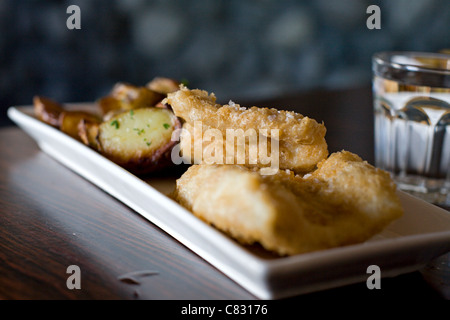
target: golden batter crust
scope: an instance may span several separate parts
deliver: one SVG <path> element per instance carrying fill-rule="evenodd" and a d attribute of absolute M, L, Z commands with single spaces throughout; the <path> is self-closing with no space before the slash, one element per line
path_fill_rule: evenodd
<path fill-rule="evenodd" d="M 258 170 L 236 165 L 193 165 L 177 182 L 174 198 L 201 219 L 211 224 L 243 243 L 249 244 L 257 242 L 268 250 L 276 252 L 281 255 L 292 255 L 362 242 L 367 240 L 379 232 L 391 222 L 402 215 L 403 210 L 395 192 L 396 188 L 388 174 L 381 170 L 375 168 L 352 153 L 343 151 L 331 155 L 328 159 L 321 162 L 318 169 L 304 176 L 295 174 L 288 170 L 283 170 L 274 175 L 261 175 Z"/>
<path fill-rule="evenodd" d="M 298 172 L 307 172 L 313 170 L 318 162 L 328 157 L 328 148 L 325 139 L 326 129 L 324 125 L 317 122 L 315 120 L 294 112 L 279 110 L 272 108 L 264 108 L 256 107 L 246 108 L 232 102 L 226 105 L 217 104 L 215 95 L 199 89 L 190 90 L 182 86 L 178 91 L 169 94 L 163 102 L 171 106 L 176 116 L 181 118 L 186 122 L 183 126 L 184 132 L 181 136 L 181 151 L 184 156 L 189 155 L 193 160 L 195 136 L 193 131 L 195 123 L 199 122 L 202 127 L 203 149 L 208 147 L 211 142 L 204 138 L 204 133 L 209 129 L 215 129 L 222 133 L 223 149 L 223 157 L 214 164 L 227 164 L 225 148 L 227 130 L 241 130 L 245 132 L 252 129 L 268 138 L 269 143 L 268 147 L 270 150 L 270 138 L 276 138 L 279 148 L 279 154 L 278 161 L 280 169 L 288 169 Z M 239 162 L 235 153 L 234 164 L 241 164 L 252 167 L 254 160 L 247 155 L 244 163 Z M 257 157 L 256 162 L 256 167 L 265 167 L 270 166 Z M 277 130 L 278 137 L 273 137 L 272 130 Z M 249 150 L 249 142 L 246 140 L 246 150 Z M 201 160 L 194 163 L 206 163 Z M 186 139 L 191 141 L 182 141 Z"/>

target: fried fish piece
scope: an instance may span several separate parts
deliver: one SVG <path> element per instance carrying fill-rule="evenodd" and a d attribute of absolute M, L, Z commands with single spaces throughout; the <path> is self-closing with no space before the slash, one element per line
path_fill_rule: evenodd
<path fill-rule="evenodd" d="M 237 165 L 192 165 L 177 182 L 173 198 L 198 217 L 244 244 L 260 243 L 264 248 L 282 255 L 292 255 L 363 242 L 383 230 L 388 224 L 402 215 L 403 210 L 396 194 L 396 186 L 386 172 L 377 169 L 350 152 L 344 151 L 332 155 L 320 163 L 317 170 L 303 177 L 288 170 L 280 170 L 276 175 L 262 175 L 256 170 Z"/>
<path fill-rule="evenodd" d="M 236 138 L 231 141 L 235 148 L 245 145 L 246 154 L 245 161 L 240 161 L 238 151 L 231 155 L 233 164 L 241 164 L 248 166 L 266 167 L 270 165 L 260 157 L 261 153 L 257 153 L 256 160 L 252 152 L 248 152 L 251 145 L 250 137 L 255 131 L 260 140 L 265 137 L 269 141 L 266 147 L 270 150 L 264 150 L 264 154 L 271 154 L 272 150 L 270 146 L 275 143 L 277 147 L 277 160 L 280 169 L 290 169 L 296 172 L 307 172 L 313 170 L 318 162 L 328 157 L 328 147 L 325 139 L 326 129 L 324 125 L 312 119 L 291 111 L 284 111 L 271 108 L 254 107 L 246 108 L 230 101 L 228 105 L 217 104 L 215 94 L 196 89 L 191 90 L 181 85 L 180 90 L 168 94 L 163 102 L 171 106 L 175 115 L 184 120 L 183 130 L 180 138 L 181 152 L 183 156 L 194 160 L 190 163 L 206 163 L 202 152 L 199 160 L 194 149 L 195 142 L 199 140 L 194 130 L 196 124 L 199 123 L 202 130 L 200 137 L 204 151 L 211 143 L 222 144 L 220 149 L 224 150 L 223 154 L 217 158 L 214 164 L 230 164 L 229 155 L 226 151 L 226 144 L 230 142 L 226 133 L 235 132 L 240 132 L 244 134 L 245 142 L 240 142 Z M 207 139 L 205 136 L 209 128 L 221 133 L 220 139 Z M 259 151 L 266 146 L 261 147 L 258 142 Z"/>

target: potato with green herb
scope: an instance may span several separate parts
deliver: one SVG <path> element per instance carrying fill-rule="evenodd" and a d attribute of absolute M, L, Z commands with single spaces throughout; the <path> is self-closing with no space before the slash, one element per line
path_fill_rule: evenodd
<path fill-rule="evenodd" d="M 79 134 L 84 143 L 95 149 L 115 163 L 136 174 L 146 174 L 168 165 L 172 164 L 171 155 L 171 150 L 178 141 L 171 141 L 173 131 L 181 127 L 181 121 L 168 109 L 153 107 L 147 107 L 123 112 L 114 116 L 110 119 L 99 124 L 87 121 L 80 124 L 79 130 Z"/>

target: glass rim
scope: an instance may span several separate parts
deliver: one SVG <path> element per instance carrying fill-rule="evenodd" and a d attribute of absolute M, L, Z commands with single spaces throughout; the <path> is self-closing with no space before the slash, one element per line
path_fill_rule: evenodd
<path fill-rule="evenodd" d="M 442 53 L 421 52 L 411 51 L 384 51 L 375 53 L 372 58 L 373 62 L 381 65 L 388 66 L 395 69 L 408 71 L 415 72 L 421 72 L 438 74 L 447 76 L 450 75 L 450 54 Z M 447 60 L 448 68 L 434 67 L 423 65 L 408 63 L 404 63 L 396 61 L 392 61 L 392 58 L 396 56 L 407 58 L 419 58 L 432 59 Z"/>

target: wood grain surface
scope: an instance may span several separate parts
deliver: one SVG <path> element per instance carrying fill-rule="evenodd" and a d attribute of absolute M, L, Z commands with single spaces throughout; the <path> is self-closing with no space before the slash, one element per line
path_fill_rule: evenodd
<path fill-rule="evenodd" d="M 248 299 L 254 297 L 203 260 L 158 228 L 90 183 L 69 170 L 39 150 L 33 141 L 17 128 L 0 129 L 0 146 L 4 150 L 0 162 L 0 205 L 1 209 L 0 228 L 0 297 L 6 299 L 167 299 L 201 298 L 222 299 Z M 66 272 L 69 265 L 79 265 L 81 272 L 81 290 L 69 290 L 65 283 L 69 276 Z M 120 276 L 133 271 L 156 270 L 156 275 L 142 277 L 140 285 L 119 280 Z"/>
<path fill-rule="evenodd" d="M 42 152 L 33 140 L 17 127 L 0 128 L 0 256 L 0 299 L 153 299 L 180 300 L 189 299 L 244 300 L 256 298 L 190 250 L 130 209 Z M 355 92 L 317 93 L 302 94 L 255 103 L 298 111 L 324 122 L 328 129 L 328 139 L 331 151 L 345 149 L 358 153 L 369 161 L 373 161 L 373 129 L 370 90 L 360 90 Z M 345 297 L 405 297 L 442 298 L 442 287 L 430 286 L 418 271 L 393 278 L 383 280 L 383 290 L 368 290 L 365 284 L 358 284 L 286 299 L 288 301 Z M 66 269 L 71 265 L 78 265 L 81 271 L 81 289 L 68 289 L 66 282 L 69 276 Z M 141 271 L 151 273 L 139 278 L 139 283 L 120 278 L 128 273 Z"/>

